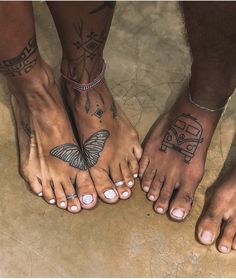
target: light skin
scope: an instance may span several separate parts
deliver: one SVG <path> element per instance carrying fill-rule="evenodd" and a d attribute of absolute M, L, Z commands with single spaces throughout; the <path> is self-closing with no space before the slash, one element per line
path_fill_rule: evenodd
<path fill-rule="evenodd" d="M 113 203 L 130 197 L 134 179 L 138 172 L 138 160 L 141 156 L 142 149 L 139 143 L 137 134 L 115 102 L 105 82 L 85 93 L 75 92 L 69 86 L 65 85 L 64 94 L 70 108 L 73 112 L 77 130 L 75 136 L 65 106 L 55 82 L 51 68 L 41 58 L 37 45 L 32 7 L 31 2 L 0 2 L 0 33 L 2 39 L 0 45 L 0 72 L 6 76 L 9 85 L 13 110 L 16 122 L 20 157 L 20 171 L 23 177 L 29 184 L 32 191 L 50 204 L 56 204 L 59 208 L 66 209 L 70 212 L 77 213 L 83 208 L 88 209 L 94 207 L 97 201 L 97 196 L 107 203 Z M 114 3 L 105 4 L 101 2 L 60 2 L 49 2 L 50 10 L 55 20 L 59 35 L 63 37 L 62 44 L 63 51 L 62 72 L 79 82 L 88 83 L 96 77 L 101 69 L 103 57 L 102 53 L 109 30 L 114 8 Z M 82 53 L 83 63 L 78 63 L 77 59 Z M 74 155 L 79 158 L 80 162 L 75 164 Z M 84 44 L 83 40 L 90 40 L 88 45 Z M 115 187 L 117 181 L 122 185 Z M 65 15 L 64 8 L 66 12 L 66 18 L 61 17 Z M 79 142 L 76 140 L 79 133 Z M 82 26 L 77 26 L 82 22 Z"/>
<path fill-rule="evenodd" d="M 189 99 L 189 92 L 193 101 L 202 106 L 214 109 L 224 106 L 236 87 L 235 66 L 236 59 L 235 50 L 236 45 L 234 33 L 236 24 L 236 3 L 217 3 L 183 2 L 183 10 L 189 42 L 193 58 L 191 78 L 188 87 L 180 95 L 170 110 L 164 113 L 153 125 L 144 141 L 144 151 L 140 163 L 140 173 L 142 188 L 147 194 L 147 198 L 154 203 L 154 210 L 160 214 L 168 213 L 171 218 L 178 221 L 184 220 L 189 215 L 194 198 L 195 191 L 203 176 L 206 156 L 214 131 L 223 111 L 210 112 L 200 108 L 191 103 Z M 234 221 L 236 217 L 235 208 L 236 201 L 235 190 L 233 186 L 235 177 L 232 172 L 229 178 L 221 185 L 212 198 L 209 208 L 197 226 L 199 241 L 204 244 L 212 244 L 217 237 L 222 218 L 228 221 L 217 245 L 220 252 L 226 252 L 220 247 L 225 243 L 228 248 L 227 253 L 236 246 L 232 244 L 236 231 Z M 220 194 L 225 196 L 223 203 Z M 208 240 L 211 233 L 211 241 Z"/>

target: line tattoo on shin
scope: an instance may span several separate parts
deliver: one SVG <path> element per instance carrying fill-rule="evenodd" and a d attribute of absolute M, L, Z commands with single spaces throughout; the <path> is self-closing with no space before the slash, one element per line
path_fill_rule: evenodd
<path fill-rule="evenodd" d="M 8 76 L 16 77 L 25 74 L 29 73 L 35 64 L 37 60 L 37 56 L 33 54 L 36 52 L 37 48 L 37 44 L 35 36 L 29 40 L 27 44 L 24 48 L 16 57 L 9 59 L 1 61 L 0 62 L 0 72 Z"/>
<path fill-rule="evenodd" d="M 189 114 L 184 113 L 177 117 L 174 121 L 169 127 L 165 135 L 160 148 L 161 151 L 166 152 L 167 148 L 172 149 L 184 155 L 184 163 L 189 164 L 191 160 L 194 156 L 199 144 L 203 142 L 203 136 L 202 138 L 203 130 L 202 125 L 198 121 L 198 120 Z"/>
<path fill-rule="evenodd" d="M 82 170 L 86 170 L 96 165 L 99 159 L 100 155 L 104 148 L 106 141 L 110 135 L 110 132 L 107 130 L 101 130 L 91 135 L 88 139 L 84 141 L 81 148 L 77 145 L 68 143 L 57 146 L 50 151 L 51 155 L 58 158 L 63 161 L 69 163 L 69 165 L 75 168 Z"/>

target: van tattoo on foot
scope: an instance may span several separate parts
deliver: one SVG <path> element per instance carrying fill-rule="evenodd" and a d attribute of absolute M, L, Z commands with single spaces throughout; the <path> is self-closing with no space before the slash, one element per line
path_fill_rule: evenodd
<path fill-rule="evenodd" d="M 184 155 L 184 162 L 189 164 L 191 160 L 194 156 L 199 144 L 203 142 L 202 134 L 203 130 L 201 124 L 197 121 L 198 120 L 189 114 L 182 113 L 178 118 L 177 116 L 176 120 L 170 126 L 166 133 L 161 145 L 160 151 L 165 152 L 169 148 L 174 150 Z"/>

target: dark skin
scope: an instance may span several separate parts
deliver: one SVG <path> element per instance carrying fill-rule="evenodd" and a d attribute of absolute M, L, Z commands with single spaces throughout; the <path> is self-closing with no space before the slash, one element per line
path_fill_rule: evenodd
<path fill-rule="evenodd" d="M 236 57 L 235 48 L 236 4 L 232 2 L 183 2 L 182 5 L 188 39 L 192 54 L 193 61 L 189 87 L 179 97 L 174 105 L 156 121 L 146 137 L 144 143 L 144 150 L 140 165 L 140 175 L 142 179 L 142 188 L 147 194 L 147 198 L 154 202 L 154 210 L 160 214 L 168 213 L 172 219 L 181 221 L 190 213 L 195 191 L 203 176 L 207 151 L 217 124 L 223 111 L 210 112 L 197 107 L 189 101 L 189 92 L 193 101 L 204 107 L 212 109 L 223 107 L 233 92 L 236 86 L 235 69 Z M 236 222 L 235 206 L 236 202 L 235 187 L 231 186 L 236 184 L 234 170 L 225 183 L 221 185 L 213 196 L 209 209 L 202 218 L 198 226 L 198 238 L 204 244 L 212 244 L 220 231 L 221 220 L 225 219 L 228 223 L 218 244 L 219 251 L 226 253 L 235 248 L 235 239 L 236 227 L 232 225 Z M 225 197 L 222 203 L 220 195 Z M 227 250 L 221 246 L 228 246 Z M 208 240 L 211 233 L 212 239 Z"/>
<path fill-rule="evenodd" d="M 114 203 L 120 199 L 128 199 L 131 194 L 131 189 L 138 172 L 138 159 L 140 159 L 142 150 L 138 140 L 137 134 L 115 102 L 104 80 L 99 86 L 84 93 L 76 92 L 69 86 L 63 87 L 70 108 L 73 112 L 78 134 L 80 138 L 79 143 L 75 138 L 67 112 L 55 82 L 52 70 L 41 57 L 37 46 L 32 6 L 30 2 L 0 2 L 0 33 L 2 39 L 0 45 L 0 71 L 8 80 L 16 123 L 19 142 L 20 170 L 23 177 L 29 184 L 31 190 L 36 194 L 43 197 L 49 204 L 54 204 L 73 213 L 77 213 L 83 208 L 88 209 L 95 206 L 98 194 L 106 203 Z M 114 2 L 81 2 L 48 2 L 62 44 L 63 54 L 61 69 L 64 75 L 81 83 L 88 83 L 100 74 L 103 64 L 103 51 L 109 31 L 115 5 Z M 74 156 L 78 156 L 80 163 L 74 163 Z M 89 144 L 88 152 L 84 152 L 87 141 Z M 117 181 L 123 185 L 116 186 Z M 70 153 L 71 146 L 74 153 Z"/>

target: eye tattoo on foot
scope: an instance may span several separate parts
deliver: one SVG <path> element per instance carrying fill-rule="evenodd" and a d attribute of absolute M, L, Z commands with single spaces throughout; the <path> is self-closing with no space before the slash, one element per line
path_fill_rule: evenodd
<path fill-rule="evenodd" d="M 100 130 L 88 138 L 83 144 L 81 150 L 78 145 L 69 143 L 60 145 L 54 148 L 50 152 L 50 154 L 66 162 L 71 166 L 78 169 L 82 170 L 86 170 L 96 165 L 99 159 L 100 155 L 104 148 L 106 141 L 111 133 L 107 130 Z"/>
<path fill-rule="evenodd" d="M 14 77 L 29 73 L 35 64 L 37 59 L 37 57 L 32 55 L 36 52 L 37 48 L 36 38 L 34 37 L 29 40 L 27 45 L 26 46 L 16 57 L 6 60 L 4 60 L 0 62 L 0 72 L 8 76 L 10 76 Z"/>
<path fill-rule="evenodd" d="M 184 155 L 184 162 L 189 164 L 191 160 L 194 156 L 196 151 L 199 144 L 203 142 L 202 133 L 203 133 L 203 129 L 200 123 L 194 117 L 189 114 L 184 114 L 183 114 L 176 118 L 174 122 L 170 126 L 162 142 L 160 149 L 161 151 L 166 152 L 167 148 L 172 149 Z"/>

